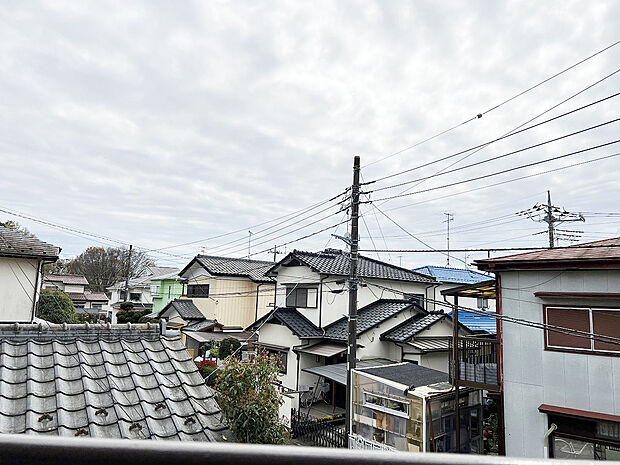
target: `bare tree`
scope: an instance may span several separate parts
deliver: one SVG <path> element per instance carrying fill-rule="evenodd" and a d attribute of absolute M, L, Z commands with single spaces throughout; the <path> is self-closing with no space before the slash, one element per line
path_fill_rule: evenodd
<path fill-rule="evenodd" d="M 126 279 L 129 259 L 129 250 L 125 248 L 115 248 L 89 247 L 69 263 L 68 270 L 72 273 L 80 274 L 84 275 L 89 282 L 91 291 L 105 292 L 107 288 L 120 281 Z M 129 272 L 129 278 L 140 276 L 148 266 L 155 266 L 155 263 L 143 252 L 133 249 L 131 256 L 131 266 Z"/>

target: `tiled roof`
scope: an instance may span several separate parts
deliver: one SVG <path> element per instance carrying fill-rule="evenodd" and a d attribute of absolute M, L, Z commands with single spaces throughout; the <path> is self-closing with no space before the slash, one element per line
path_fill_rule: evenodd
<path fill-rule="evenodd" d="M 348 276 L 349 272 L 350 262 L 349 258 L 343 251 L 334 249 L 328 249 L 320 253 L 307 252 L 295 250 L 288 255 L 276 265 L 272 266 L 273 274 L 278 265 L 285 264 L 292 261 L 297 260 L 319 273 L 330 275 Z M 384 262 L 367 257 L 359 256 L 357 271 L 359 276 L 365 278 L 373 278 L 415 282 L 429 283 L 436 282 L 432 277 Z"/>
<path fill-rule="evenodd" d="M 286 326 L 296 335 L 300 338 L 311 338 L 322 337 L 324 333 L 321 329 L 316 326 L 296 309 L 294 308 L 279 308 L 272 311 L 255 322 L 248 329 L 260 327 L 261 323 L 266 320 L 276 319 L 282 324 Z"/>
<path fill-rule="evenodd" d="M 0 256 L 46 258 L 56 260 L 60 252 L 60 248 L 54 246 L 40 240 L 35 237 L 30 237 L 19 231 L 0 226 Z"/>
<path fill-rule="evenodd" d="M 203 320 L 195 319 L 189 322 L 188 325 L 184 326 L 182 329 L 183 332 L 187 331 L 191 331 L 198 332 L 203 330 L 207 328 L 210 328 L 214 326 L 223 326 L 215 320 L 211 319 L 207 319 L 203 317 Z"/>
<path fill-rule="evenodd" d="M 534 266 L 547 264 L 571 262 L 577 262 L 581 264 L 585 264 L 589 262 L 603 262 L 620 261 L 620 237 L 581 244 L 561 248 L 546 249 L 501 257 L 477 260 L 474 262 L 480 269 L 491 270 L 498 267 L 505 268 L 516 267 L 526 264 L 530 264 Z"/>
<path fill-rule="evenodd" d="M 49 282 L 62 282 L 63 284 L 76 285 L 90 285 L 86 278 L 82 275 L 70 274 L 48 274 L 43 277 L 43 280 Z"/>
<path fill-rule="evenodd" d="M 438 281 L 443 283 L 464 284 L 474 284 L 480 282 L 486 281 L 493 278 L 491 276 L 478 272 L 465 269 L 428 265 L 412 270 L 432 277 L 433 277 Z"/>
<path fill-rule="evenodd" d="M 152 266 L 146 268 L 140 276 L 129 279 L 129 288 L 137 288 L 135 287 L 149 288 L 151 280 L 165 279 L 170 276 L 174 276 L 178 274 L 178 268 L 170 267 L 158 267 Z M 107 289 L 125 289 L 125 281 L 120 281 Z"/>
<path fill-rule="evenodd" d="M 87 290 L 83 293 L 88 301 L 103 301 L 107 302 L 109 300 L 106 294 L 102 292 L 92 292 Z"/>
<path fill-rule="evenodd" d="M 442 319 L 446 317 L 446 314 L 440 313 L 431 313 L 425 314 L 415 315 L 397 326 L 381 334 L 381 339 L 396 342 L 405 342 L 420 332 Z"/>
<path fill-rule="evenodd" d="M 273 262 L 254 260 L 239 258 L 222 257 L 205 255 L 198 255 L 179 273 L 182 275 L 196 262 L 203 266 L 211 275 L 218 276 L 245 277 L 255 282 L 274 282 L 273 278 L 266 275 L 266 272 L 273 266 Z"/>
<path fill-rule="evenodd" d="M 412 302 L 405 300 L 382 299 L 375 302 L 362 308 L 358 311 L 357 324 L 357 334 L 358 336 L 368 330 L 379 325 L 386 320 L 394 316 L 407 309 L 416 307 Z M 325 337 L 329 339 L 344 340 L 348 339 L 348 317 L 343 317 L 325 328 Z"/>
<path fill-rule="evenodd" d="M 179 315 L 185 320 L 194 320 L 192 319 L 204 320 L 205 316 L 200 311 L 193 302 L 192 300 L 188 299 L 175 299 L 170 302 L 161 310 L 160 315 L 164 315 L 168 310 L 172 309 L 176 310 Z"/>
<path fill-rule="evenodd" d="M 155 326 L 128 327 L 124 325 L 57 325 L 46 328 L 39 325 L 0 325 L 0 433 L 45 434 L 102 438 L 151 439 L 167 439 L 209 441 L 217 441 L 225 427 L 221 419 L 221 413 L 210 388 L 206 386 L 195 365 L 179 338 L 169 339 L 160 336 Z"/>

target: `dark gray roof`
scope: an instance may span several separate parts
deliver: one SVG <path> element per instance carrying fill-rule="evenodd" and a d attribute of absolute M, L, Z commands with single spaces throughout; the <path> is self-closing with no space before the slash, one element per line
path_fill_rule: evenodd
<path fill-rule="evenodd" d="M 85 276 L 81 275 L 73 274 L 48 274 L 43 277 L 44 282 L 62 282 L 63 284 L 74 285 L 83 285 L 88 286 L 89 284 Z"/>
<path fill-rule="evenodd" d="M 194 263 L 198 263 L 214 276 L 244 277 L 259 283 L 266 282 L 270 283 L 275 282 L 274 279 L 266 275 L 266 272 L 273 266 L 273 262 L 254 260 L 239 258 L 222 257 L 205 255 L 198 255 L 178 274 L 183 275 Z"/>
<path fill-rule="evenodd" d="M 159 312 L 162 317 L 167 311 L 171 309 L 176 310 L 179 315 L 185 320 L 202 320 L 206 319 L 202 313 L 190 299 L 175 299 L 170 302 Z"/>
<path fill-rule="evenodd" d="M 260 327 L 262 322 L 268 319 L 269 321 L 276 320 L 287 327 L 296 335 L 300 338 L 315 338 L 323 336 L 323 331 L 315 325 L 298 311 L 297 309 L 291 308 L 278 308 L 264 316 L 251 325 L 248 329 Z"/>
<path fill-rule="evenodd" d="M 407 309 L 416 308 L 423 312 L 422 310 L 410 301 L 393 299 L 381 299 L 366 306 L 358 311 L 357 326 L 357 336 L 377 326 L 386 320 L 394 316 Z M 329 339 L 344 340 L 348 339 L 348 320 L 346 316 L 325 327 L 325 337 Z"/>
<path fill-rule="evenodd" d="M 49 327 L 41 325 L 0 325 L 0 433 L 18 433 L 105 438 L 194 440 L 199 441 L 214 441 L 220 439 L 225 427 L 212 390 L 206 386 L 180 338 L 169 339 L 160 336 L 155 325 L 111 325 L 56 325 Z"/>
<path fill-rule="evenodd" d="M 40 240 L 35 237 L 31 237 L 20 231 L 7 228 L 0 225 L 0 256 L 5 256 L 31 258 L 47 258 L 56 261 L 60 252 L 60 248 L 54 246 Z"/>
<path fill-rule="evenodd" d="M 410 389 L 416 387 L 425 386 L 437 383 L 448 381 L 448 374 L 440 371 L 428 368 L 409 362 L 371 368 L 361 368 L 360 371 L 385 379 L 390 380 L 408 386 Z"/>
<path fill-rule="evenodd" d="M 423 330 L 429 327 L 438 321 L 446 317 L 448 315 L 441 313 L 432 313 L 428 314 L 423 314 L 415 315 L 397 326 L 381 334 L 381 339 L 396 342 L 405 342 Z"/>
<path fill-rule="evenodd" d="M 325 251 L 317 253 L 294 250 L 277 264 L 271 268 L 271 274 L 275 274 L 275 268 L 280 265 L 285 265 L 292 262 L 298 261 L 319 273 L 330 275 L 348 276 L 350 263 L 349 256 L 342 251 L 335 249 L 326 249 Z M 435 279 L 429 276 L 387 263 L 363 256 L 359 256 L 358 265 L 358 276 L 365 278 L 374 278 L 426 283 L 436 283 Z"/>
<path fill-rule="evenodd" d="M 201 331 L 207 328 L 210 328 L 214 326 L 223 326 L 215 320 L 211 319 L 207 319 L 203 317 L 203 320 L 195 319 L 189 322 L 187 326 L 182 327 L 182 332 L 189 331 L 195 331 L 193 332 Z"/>

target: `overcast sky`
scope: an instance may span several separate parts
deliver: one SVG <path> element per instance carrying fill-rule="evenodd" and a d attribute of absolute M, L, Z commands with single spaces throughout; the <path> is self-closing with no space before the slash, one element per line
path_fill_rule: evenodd
<path fill-rule="evenodd" d="M 197 252 L 238 256 L 247 254 L 247 230 L 254 229 L 252 253 L 287 242 L 342 221 L 343 212 L 296 231 L 292 231 L 338 210 L 336 206 L 283 230 L 289 224 L 323 210 L 327 205 L 265 232 L 260 224 L 328 199 L 351 184 L 353 155 L 361 156 L 365 181 L 422 164 L 504 134 L 620 67 L 620 44 L 533 91 L 438 138 L 377 163 L 365 166 L 474 116 L 620 39 L 620 1 L 468 2 L 431 1 L 195 2 L 83 2 L 54 0 L 47 2 L 4 1 L 0 5 L 0 207 L 145 248 L 166 247 L 240 230 L 237 234 L 165 250 L 169 255 L 154 253 L 161 265 L 182 265 Z M 375 205 L 404 227 L 434 248 L 446 247 L 444 212 L 453 213 L 451 247 L 545 246 L 545 225 L 513 214 L 545 200 L 549 188 L 555 204 L 576 212 L 618 212 L 620 157 L 466 193 L 472 189 L 619 152 L 617 144 L 535 167 L 440 190 L 408 196 Z M 620 134 L 617 122 L 552 144 L 423 182 L 411 191 L 435 187 L 612 141 Z M 617 118 L 620 97 L 484 148 L 453 167 L 459 167 Z M 362 205 L 361 247 L 396 248 L 423 248 L 368 204 Z M 16 219 L 45 240 L 61 247 L 68 258 L 90 245 L 115 244 L 71 234 L 0 212 L 0 219 Z M 583 241 L 620 236 L 620 217 L 586 215 L 586 223 L 569 223 L 560 228 L 583 231 Z M 620 72 L 535 121 L 540 121 L 620 91 Z M 447 263 L 442 254 L 380 254 L 381 258 L 406 266 Z M 329 231 L 286 246 L 286 250 L 344 247 Z M 456 158 L 372 185 L 368 189 L 431 175 L 451 164 Z M 458 266 L 485 255 L 459 253 L 450 264 Z M 402 192 L 407 186 L 369 194 L 373 200 Z"/>

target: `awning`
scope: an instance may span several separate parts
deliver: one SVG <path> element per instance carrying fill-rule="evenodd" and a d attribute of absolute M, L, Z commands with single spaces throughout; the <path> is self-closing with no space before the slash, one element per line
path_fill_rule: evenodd
<path fill-rule="evenodd" d="M 605 413 L 588 411 L 563 407 L 546 404 L 541 404 L 537 409 L 542 413 L 560 415 L 600 421 L 607 421 L 620 423 L 620 415 L 616 415 Z"/>
<path fill-rule="evenodd" d="M 295 349 L 299 352 L 314 355 L 329 357 L 342 353 L 347 351 L 347 347 L 343 345 L 339 344 L 329 343 L 321 343 L 310 346 L 302 347 Z"/>
<path fill-rule="evenodd" d="M 203 332 L 189 331 L 185 332 L 182 328 L 181 330 L 185 336 L 190 338 L 198 342 L 219 341 L 230 338 L 234 338 L 244 342 L 253 334 L 249 332 Z"/>
<path fill-rule="evenodd" d="M 442 337 L 444 338 L 415 338 L 406 344 L 414 348 L 423 352 L 441 351 L 445 351 L 449 350 L 449 338 Z"/>
<path fill-rule="evenodd" d="M 441 294 L 445 296 L 456 296 L 478 298 L 485 298 L 496 299 L 497 283 L 495 279 L 489 279 L 491 280 L 456 287 L 442 291 Z"/>
<path fill-rule="evenodd" d="M 347 363 L 338 363 L 340 364 L 327 365 L 301 369 L 304 371 L 313 374 L 346 386 L 347 376 Z M 363 360 L 357 361 L 356 368 L 366 368 L 386 365 L 396 363 L 394 361 L 379 358 L 379 359 Z"/>
<path fill-rule="evenodd" d="M 269 344 L 261 342 L 257 342 L 256 345 L 257 347 L 275 351 L 287 352 L 291 348 L 287 346 L 282 346 L 273 344 Z"/>

